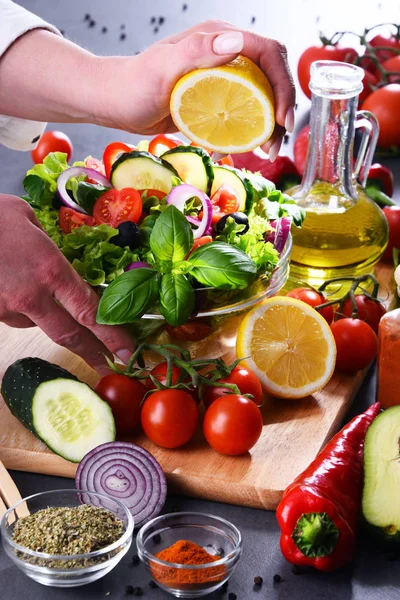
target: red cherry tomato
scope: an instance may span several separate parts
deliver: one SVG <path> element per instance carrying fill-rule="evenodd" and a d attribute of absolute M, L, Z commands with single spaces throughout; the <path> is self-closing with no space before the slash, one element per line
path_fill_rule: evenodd
<path fill-rule="evenodd" d="M 209 335 L 213 332 L 213 327 L 207 322 L 196 319 L 195 320 L 189 321 L 183 325 L 174 327 L 170 325 L 166 324 L 165 328 L 169 335 L 176 340 L 183 341 L 199 341 L 203 339 Z"/>
<path fill-rule="evenodd" d="M 164 192 L 158 190 L 152 189 L 142 189 L 144 190 L 139 190 L 139 194 L 141 195 L 142 199 L 145 199 L 154 196 L 161 200 L 164 199 L 167 194 Z"/>
<path fill-rule="evenodd" d="M 310 74 L 310 67 L 313 62 L 319 60 L 331 60 L 343 62 L 353 63 L 358 54 L 352 47 L 342 47 L 338 44 L 335 45 L 331 45 L 313 46 L 306 49 L 301 56 L 298 63 L 298 77 L 301 88 L 305 95 L 309 98 L 311 98 L 311 92 L 309 88 Z"/>
<path fill-rule="evenodd" d="M 354 372 L 365 368 L 375 359 L 377 352 L 377 335 L 367 323 L 359 319 L 355 319 L 343 318 L 331 324 L 331 328 L 336 344 L 337 349 L 336 368 L 344 372 Z"/>
<path fill-rule="evenodd" d="M 51 152 L 62 152 L 67 154 L 67 161 L 70 161 L 73 151 L 72 143 L 69 137 L 61 131 L 46 131 L 40 138 L 36 147 L 31 153 L 32 159 L 35 164 L 42 163 L 44 158 Z"/>
<path fill-rule="evenodd" d="M 310 306 L 314 307 L 324 303 L 328 301 L 324 295 L 313 290 L 308 288 L 297 288 L 287 293 L 287 296 L 298 299 L 304 302 Z M 319 311 L 318 311 L 325 320 L 330 324 L 333 319 L 333 306 L 329 306 Z"/>
<path fill-rule="evenodd" d="M 218 453 L 229 455 L 239 455 L 248 452 L 257 442 L 261 434 L 263 426 L 263 422 L 261 412 L 254 402 L 243 396 L 232 394 L 224 395 L 214 401 L 206 412 L 203 424 L 203 430 L 207 441 Z"/>
<path fill-rule="evenodd" d="M 121 154 L 132 151 L 132 148 L 133 147 L 121 142 L 111 142 L 105 149 L 103 155 L 103 160 L 105 171 L 106 177 L 110 180 L 112 165 Z"/>
<path fill-rule="evenodd" d="M 232 167 L 234 167 L 234 162 L 232 156 L 229 154 L 216 161 L 216 164 L 225 165 Z"/>
<path fill-rule="evenodd" d="M 182 446 L 188 442 L 193 436 L 196 430 L 199 419 L 199 409 L 194 399 L 187 391 L 172 389 L 170 390 L 162 390 L 153 392 L 145 401 L 142 408 L 141 419 L 142 427 L 146 435 L 151 441 L 159 446 L 166 448 L 177 448 Z"/>
<path fill-rule="evenodd" d="M 103 163 L 98 159 L 93 157 L 90 157 L 85 160 L 85 164 L 87 168 L 90 168 L 100 173 L 105 176 L 105 171 Z M 98 184 L 98 182 L 91 178 L 87 177 L 86 181 L 91 184 Z"/>
<path fill-rule="evenodd" d="M 374 90 L 374 86 L 378 83 L 378 79 L 374 74 L 367 70 L 364 70 L 364 77 L 362 82 L 363 84 L 363 89 L 359 96 L 359 104 L 361 105 L 364 101 Z"/>
<path fill-rule="evenodd" d="M 183 144 L 182 140 L 175 136 L 167 134 L 159 134 L 152 139 L 149 145 L 149 152 L 154 155 L 158 157 L 167 151 Z"/>
<path fill-rule="evenodd" d="M 386 261 L 387 260 L 393 261 L 393 249 L 400 249 L 400 206 L 392 206 L 383 208 L 383 211 L 387 220 L 389 228 L 389 237 L 388 244 L 385 250 L 383 257 Z"/>
<path fill-rule="evenodd" d="M 394 35 L 392 35 L 388 38 L 382 35 L 378 34 L 373 37 L 368 43 L 375 48 L 380 47 L 376 51 L 376 56 L 381 64 L 383 63 L 396 55 L 396 51 L 400 51 L 400 40 Z M 375 71 L 380 71 L 375 64 L 374 63 Z"/>
<path fill-rule="evenodd" d="M 209 243 L 211 243 L 213 240 L 212 236 L 208 235 L 195 239 L 194 240 L 192 248 L 188 254 L 186 258 L 188 258 L 197 248 Z"/>
<path fill-rule="evenodd" d="M 228 376 L 219 380 L 220 383 L 235 384 L 238 388 L 241 394 L 250 394 L 253 396 L 252 400 L 258 405 L 260 405 L 262 401 L 262 386 L 257 376 L 253 372 L 242 366 L 237 365 Z M 203 398 L 204 405 L 208 408 L 215 400 L 223 395 L 230 394 L 229 389 L 221 387 L 214 387 L 210 386 L 206 388 Z"/>
<path fill-rule="evenodd" d="M 378 120 L 380 129 L 379 131 L 378 146 L 384 149 L 400 146 L 400 120 L 399 116 L 400 96 L 400 84 L 395 83 L 390 84 L 379 88 L 370 94 L 362 104 L 362 109 L 370 111 L 374 113 Z"/>
<path fill-rule="evenodd" d="M 151 370 L 150 373 L 155 379 L 163 385 L 167 385 L 167 380 L 168 366 L 166 361 L 162 361 Z M 177 384 L 180 378 L 181 370 L 176 365 L 172 365 L 172 372 L 171 385 L 173 386 Z M 150 377 L 146 382 L 146 387 L 148 390 L 157 388 L 153 382 Z"/>
<path fill-rule="evenodd" d="M 84 214 L 74 210 L 74 209 L 62 206 L 59 212 L 59 224 L 62 231 L 66 234 L 70 233 L 74 229 L 78 228 L 84 225 L 94 226 L 95 222 L 94 218 L 89 215 Z"/>
<path fill-rule="evenodd" d="M 146 392 L 146 388 L 139 380 L 128 377 L 122 374 L 113 373 L 105 376 L 99 381 L 95 388 L 96 393 L 106 402 L 110 405 L 114 418 L 118 435 L 125 435 L 130 433 L 139 427 L 140 423 L 141 405 Z"/>
<path fill-rule="evenodd" d="M 121 222 L 130 221 L 137 223 L 140 218 L 142 211 L 142 202 L 141 197 L 138 191 L 131 188 L 117 189 L 113 188 L 103 193 L 96 201 L 93 210 L 93 216 L 97 224 L 105 223 L 113 227 L 117 227 Z"/>
<path fill-rule="evenodd" d="M 364 321 L 373 329 L 376 334 L 378 334 L 378 328 L 380 319 L 386 312 L 384 305 L 380 302 L 375 302 L 362 294 L 354 296 L 358 311 L 358 319 Z M 352 318 L 353 307 L 350 298 L 344 304 L 340 314 L 345 317 Z"/>
<path fill-rule="evenodd" d="M 227 184 L 222 184 L 217 190 L 210 198 L 214 211 L 218 206 L 218 210 L 225 214 L 234 212 L 238 210 L 240 206 L 240 200 L 236 191 L 234 188 Z"/>

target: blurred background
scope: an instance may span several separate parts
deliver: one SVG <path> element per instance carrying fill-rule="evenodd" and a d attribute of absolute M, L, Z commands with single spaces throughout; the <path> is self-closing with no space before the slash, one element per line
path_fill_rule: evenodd
<path fill-rule="evenodd" d="M 20 0 L 19 4 L 36 13 L 62 30 L 66 37 L 98 54 L 134 54 L 167 36 L 207 19 L 221 19 L 229 21 L 236 25 L 282 41 L 288 47 L 289 61 L 297 87 L 297 100 L 298 104 L 296 131 L 307 122 L 310 103 L 298 86 L 297 75 L 297 62 L 302 51 L 314 44 L 319 44 L 319 35 L 321 31 L 329 38 L 337 31 L 349 30 L 362 33 L 364 28 L 385 22 L 400 22 L 400 0 L 337 0 L 330 2 L 319 0 L 189 0 L 114 0 L 110 2 L 95 0 Z M 72 138 L 75 159 L 91 154 L 96 156 L 101 154 L 106 144 L 116 139 L 133 143 L 137 138 L 132 135 L 89 125 L 70 125 L 62 124 L 59 128 Z M 0 183 L 2 192 L 17 193 L 25 171 L 32 163 L 28 152 L 18 158 L 19 178 L 16 171 L 8 172 L 7 180 Z M 15 153 L 0 146 L 0 163 L 16 161 Z M 357 39 L 349 34 L 342 41 L 358 49 Z M 291 155 L 293 139 L 289 139 L 281 152 Z M 51 124 L 50 129 L 58 128 Z M 140 79 L 137 84 L 140 91 Z"/>

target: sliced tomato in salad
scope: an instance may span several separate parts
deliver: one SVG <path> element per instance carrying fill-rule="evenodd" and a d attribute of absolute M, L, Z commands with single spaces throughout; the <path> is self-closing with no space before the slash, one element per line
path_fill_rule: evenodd
<path fill-rule="evenodd" d="M 180 326 L 176 326 L 174 327 L 168 324 L 167 323 L 165 327 L 168 334 L 173 338 L 180 341 L 199 341 L 203 339 L 209 335 L 213 332 L 213 327 L 209 323 L 202 321 L 196 319 L 196 320 L 186 322 L 186 323 Z"/>
<path fill-rule="evenodd" d="M 108 179 L 110 179 L 111 171 L 113 164 L 120 155 L 124 153 L 129 152 L 133 149 L 133 147 L 122 142 L 111 142 L 105 149 L 103 155 L 103 161 L 105 170 L 105 174 Z"/>
<path fill-rule="evenodd" d="M 141 189 L 143 190 L 139 190 L 139 195 L 140 194 L 142 198 L 148 198 L 154 196 L 161 200 L 167 195 L 166 193 L 158 190 L 152 189 Z"/>
<path fill-rule="evenodd" d="M 216 164 L 225 165 L 227 166 L 234 167 L 234 162 L 232 156 L 229 154 L 216 161 Z"/>
<path fill-rule="evenodd" d="M 227 184 L 222 184 L 217 190 L 210 199 L 213 206 L 213 210 L 217 206 L 221 212 L 226 213 L 230 213 L 234 212 L 238 210 L 240 206 L 240 200 L 234 188 Z"/>
<path fill-rule="evenodd" d="M 159 134 L 152 139 L 149 145 L 149 152 L 154 155 L 158 157 L 162 155 L 165 152 L 178 146 L 183 145 L 183 142 L 178 137 L 171 135 L 163 134 Z"/>
<path fill-rule="evenodd" d="M 70 233 L 72 230 L 84 225 L 94 226 L 96 224 L 94 218 L 89 215 L 84 214 L 74 210 L 74 209 L 62 206 L 59 211 L 59 224 L 62 231 L 66 234 Z"/>
<path fill-rule="evenodd" d="M 127 221 L 138 222 L 142 213 L 142 202 L 141 197 L 138 191 L 132 188 L 124 188 L 119 190 L 114 188 L 108 190 L 99 197 L 96 202 L 93 209 L 93 216 L 96 224 L 106 223 L 112 227 L 116 227 L 121 223 Z"/>
<path fill-rule="evenodd" d="M 188 254 L 186 258 L 187 259 L 197 248 L 213 241 L 213 239 L 211 235 L 205 235 L 194 240 L 192 248 Z"/>
<path fill-rule="evenodd" d="M 105 171 L 103 163 L 99 159 L 92 157 L 90 157 L 85 160 L 85 166 L 94 170 L 97 171 L 103 175 L 105 175 Z M 87 180 L 86 178 L 87 183 L 94 184 L 98 184 L 98 182 L 88 177 Z"/>

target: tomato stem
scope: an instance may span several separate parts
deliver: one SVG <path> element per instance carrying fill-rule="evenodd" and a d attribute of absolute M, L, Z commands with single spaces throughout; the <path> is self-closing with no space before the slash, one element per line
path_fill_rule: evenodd
<path fill-rule="evenodd" d="M 365 296 L 374 302 L 381 303 L 377 297 L 379 287 L 379 283 L 373 274 L 369 273 L 358 277 L 354 276 L 333 278 L 327 280 L 318 288 L 318 292 L 323 292 L 327 287 L 333 283 L 340 282 L 352 281 L 352 284 L 349 290 L 340 298 L 329 301 L 314 307 L 315 309 L 319 311 L 328 306 L 339 305 L 339 310 L 335 311 L 335 315 L 334 320 L 336 320 L 341 316 L 345 302 L 350 299 L 352 307 L 352 318 L 358 318 L 359 310 L 355 299 L 356 291 L 359 287 Z M 373 284 L 373 289 L 371 293 L 367 292 L 360 284 L 370 280 Z"/>

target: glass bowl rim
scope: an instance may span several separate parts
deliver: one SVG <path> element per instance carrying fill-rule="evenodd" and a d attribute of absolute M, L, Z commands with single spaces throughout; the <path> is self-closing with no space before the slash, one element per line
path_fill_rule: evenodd
<path fill-rule="evenodd" d="M 147 560 L 162 566 L 186 570 L 199 570 L 224 565 L 239 556 L 242 550 L 242 536 L 240 530 L 232 523 L 224 518 L 206 513 L 191 511 L 182 511 L 158 516 L 142 526 L 137 535 L 136 542 L 139 556 L 143 555 Z M 158 558 L 153 554 L 145 549 L 143 538 L 145 533 L 150 527 L 160 523 L 165 519 L 172 517 L 178 517 L 183 516 L 204 517 L 215 520 L 233 529 L 238 538 L 234 550 L 219 560 L 208 563 L 193 565 L 174 563 L 162 560 Z M 192 526 L 195 524 L 187 523 L 181 525 Z"/>
<path fill-rule="evenodd" d="M 229 304 L 225 306 L 204 311 L 199 311 L 188 320 L 199 318 L 211 317 L 244 310 L 251 307 L 262 299 L 266 292 L 260 293 L 253 297 L 237 303 Z M 293 243 L 292 233 L 289 233 L 287 240 L 277 263 L 269 277 L 268 284 L 270 282 L 274 274 L 286 264 L 289 261 Z M 139 319 L 144 319 L 165 321 L 164 317 L 160 314 L 156 313 L 145 313 Z M 108 284 L 102 284 L 94 287 L 100 290 L 105 290 L 108 286 Z M 263 274 L 260 274 L 256 281 L 263 279 Z M 204 290 L 214 289 L 216 288 L 198 288 Z"/>
<path fill-rule="evenodd" d="M 132 515 L 126 506 L 118 500 L 110 496 L 96 492 L 92 492 L 87 490 L 73 489 L 64 489 L 50 490 L 37 493 L 22 499 L 8 509 L 1 519 L 0 528 L 2 536 L 13 549 L 33 557 L 47 560 L 60 561 L 66 561 L 79 560 L 98 557 L 109 552 L 117 549 L 128 541 L 129 537 L 132 537 L 134 529 L 134 520 Z M 36 498 L 58 493 L 77 494 L 90 494 L 109 501 L 110 499 L 116 503 L 120 509 L 122 508 L 128 521 L 126 529 L 119 539 L 111 544 L 95 551 L 81 554 L 69 555 L 51 554 L 32 550 L 15 542 L 10 536 L 7 530 L 6 524 L 8 517 L 20 504 Z M 49 567 L 41 567 L 37 565 L 29 565 L 38 569 L 43 568 L 59 573 L 63 572 L 63 570 Z M 83 568 L 65 570 L 70 573 L 76 571 L 83 571 Z M 27 563 L 16 556 L 16 558 L 24 563 Z M 103 562 L 98 564 L 104 565 Z"/>

